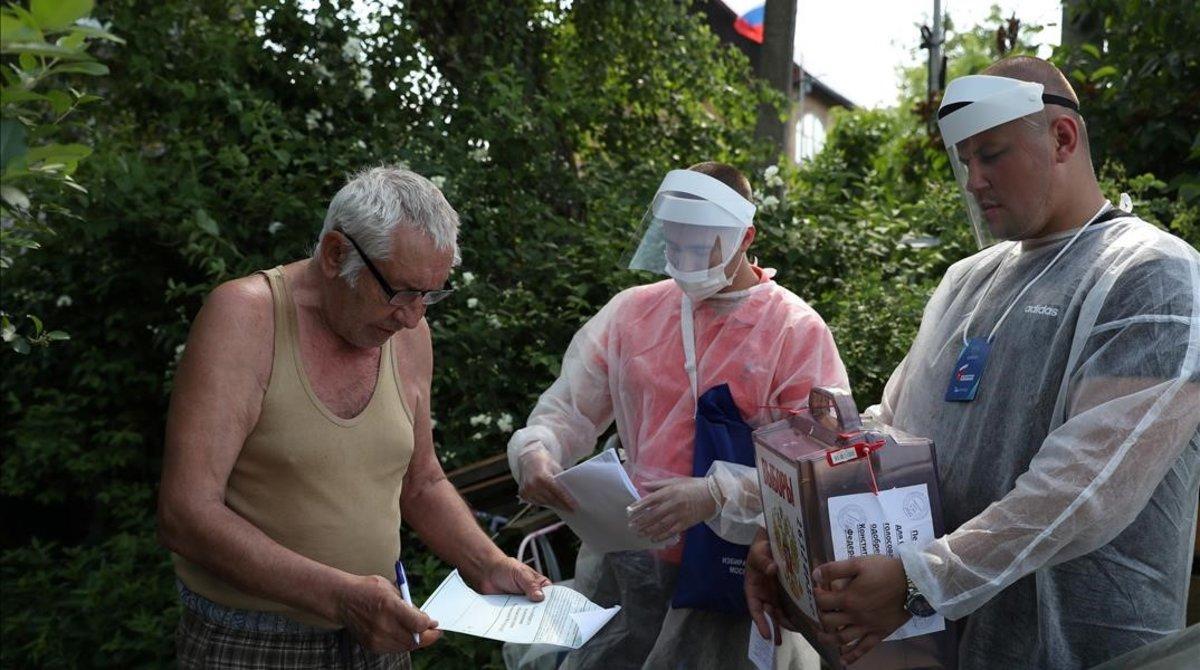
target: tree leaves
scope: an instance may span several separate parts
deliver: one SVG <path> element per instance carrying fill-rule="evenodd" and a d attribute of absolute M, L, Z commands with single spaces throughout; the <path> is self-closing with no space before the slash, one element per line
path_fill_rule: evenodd
<path fill-rule="evenodd" d="M 14 282 L 11 273 L 19 260 L 38 247 L 37 238 L 52 231 L 54 221 L 74 216 L 65 205 L 43 201 L 46 192 L 66 190 L 86 193 L 87 189 L 70 177 L 81 161 L 92 153 L 91 148 L 79 142 L 55 142 L 57 136 L 81 135 L 78 128 L 72 128 L 69 117 L 76 108 L 99 99 L 61 83 L 64 76 L 98 76 L 107 74 L 109 69 L 87 53 L 92 40 L 119 42 L 119 38 L 96 26 L 74 25 L 92 11 L 93 0 L 31 0 L 28 10 L 16 3 L 0 8 L 0 53 L 16 58 L 6 60 L 0 98 L 3 115 L 0 125 L 0 173 L 5 181 L 1 189 L 5 227 L 0 236 L 0 272 L 4 272 L 6 287 Z M 64 331 L 45 332 L 36 316 L 29 317 L 37 327 L 32 335 L 21 334 L 7 321 L 13 349 L 19 353 L 29 353 L 31 345 L 44 345 L 69 339 Z M 5 300 L 16 294 L 6 292 Z"/>
<path fill-rule="evenodd" d="M 25 155 L 27 148 L 25 142 L 26 133 L 24 127 L 18 120 L 2 119 L 0 123 L 0 171 L 5 170 L 13 160 Z"/>
<path fill-rule="evenodd" d="M 65 144 L 51 143 L 29 149 L 25 156 L 27 164 L 32 167 L 39 166 L 44 169 L 47 165 L 63 166 L 64 172 L 68 174 L 73 172 L 79 161 L 90 155 L 93 151 L 90 147 L 80 144 Z"/>
<path fill-rule="evenodd" d="M 66 28 L 77 20 L 86 16 L 91 12 L 94 4 L 93 0 L 30 0 L 30 12 L 44 30 L 50 31 Z"/>
<path fill-rule="evenodd" d="M 1060 47 L 1053 59 L 1063 70 L 1071 72 L 1071 80 L 1079 95 L 1082 113 L 1087 122 L 1092 152 L 1099 162 L 1109 158 L 1123 165 L 1133 175 L 1152 172 L 1169 184 L 1168 195 L 1180 194 L 1189 202 L 1200 203 L 1196 190 L 1188 185 L 1200 183 L 1200 156 L 1191 155 L 1190 142 L 1200 124 L 1200 96 L 1195 82 L 1200 81 L 1200 42 L 1194 38 L 1200 31 L 1200 14 L 1194 0 L 1166 0 L 1154 3 L 1152 12 L 1139 0 L 1085 0 L 1077 3 L 1079 10 L 1097 18 L 1104 29 L 1093 44 L 1083 44 L 1074 49 Z"/>
<path fill-rule="evenodd" d="M 197 226 L 206 233 L 215 237 L 220 237 L 220 231 L 217 223 L 208 213 L 204 208 L 197 208 L 194 212 L 194 219 Z"/>
<path fill-rule="evenodd" d="M 84 74 L 94 76 L 103 76 L 109 74 L 109 70 L 107 66 L 101 63 L 89 62 L 69 64 L 55 66 L 51 71 L 57 74 L 66 74 L 70 73 L 77 74 Z"/>

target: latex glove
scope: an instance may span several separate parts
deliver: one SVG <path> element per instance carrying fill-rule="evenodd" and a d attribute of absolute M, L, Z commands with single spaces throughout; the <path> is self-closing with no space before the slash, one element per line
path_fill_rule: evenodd
<path fill-rule="evenodd" d="M 717 498 L 718 493 L 711 487 L 707 477 L 684 477 L 650 482 L 645 487 L 652 492 L 630 506 L 629 526 L 640 535 L 658 542 L 665 541 L 695 525 L 713 517 L 718 511 L 720 502 Z"/>
<path fill-rule="evenodd" d="M 528 502 L 549 507 L 574 511 L 577 504 L 567 492 L 553 477 L 564 470 L 544 448 L 537 448 L 526 452 L 519 457 L 519 497 Z"/>

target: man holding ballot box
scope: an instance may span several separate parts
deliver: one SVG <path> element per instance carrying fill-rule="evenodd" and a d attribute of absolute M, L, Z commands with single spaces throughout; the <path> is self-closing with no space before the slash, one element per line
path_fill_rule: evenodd
<path fill-rule="evenodd" d="M 930 300 L 912 347 L 887 384 L 881 404 L 870 411 L 879 421 L 935 441 L 948 534 L 926 544 L 901 546 L 898 558 L 871 557 L 818 565 L 813 575 L 826 637 L 841 646 L 842 660 L 852 664 L 911 617 L 936 613 L 959 622 L 959 665 L 963 668 L 1088 668 L 1183 627 L 1200 473 L 1200 256 L 1190 245 L 1132 215 L 1127 197 L 1115 208 L 1100 192 L 1089 155 L 1086 129 L 1075 93 L 1057 67 L 1036 58 L 1014 56 L 949 84 L 939 111 L 939 126 L 983 251 L 952 266 Z M 769 550 L 760 539 L 751 550 L 746 592 L 753 616 L 777 609 Z"/>

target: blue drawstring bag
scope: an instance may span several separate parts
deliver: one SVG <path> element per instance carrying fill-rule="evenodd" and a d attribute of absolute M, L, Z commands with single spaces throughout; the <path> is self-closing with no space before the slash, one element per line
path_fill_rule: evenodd
<path fill-rule="evenodd" d="M 747 614 L 743 584 L 748 545 L 740 545 L 723 540 L 703 522 L 685 531 L 683 554 L 671 607 L 713 610 L 733 614 Z M 693 476 L 704 477 L 714 461 L 725 461 L 755 467 L 755 457 L 750 428 L 744 421 L 734 402 L 727 383 L 710 388 L 700 397 L 695 418 L 695 441 L 693 465 Z"/>

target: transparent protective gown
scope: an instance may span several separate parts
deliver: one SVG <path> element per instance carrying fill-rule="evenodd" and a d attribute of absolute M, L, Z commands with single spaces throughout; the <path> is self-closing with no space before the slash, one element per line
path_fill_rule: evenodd
<path fill-rule="evenodd" d="M 1041 241 L 1001 243 L 953 265 L 931 299 L 912 347 L 887 384 L 882 404 L 871 409 L 878 419 L 936 442 L 948 534 L 922 548 L 901 550 L 906 572 L 939 612 L 954 620 L 970 614 L 961 638 L 960 657 L 964 668 L 1023 667 L 1089 667 L 1183 627 L 1200 480 L 1200 256 L 1190 245 L 1137 218 L 1126 217 L 1089 227 L 1052 269 L 1026 292 L 997 333 L 974 402 L 946 402 L 943 397 L 962 345 L 964 323 L 994 275 L 991 291 L 976 313 L 971 338 L 986 334 L 1016 295 L 1067 241 L 1069 234 Z"/>
<path fill-rule="evenodd" d="M 696 400 L 685 368 L 681 331 L 681 292 L 671 279 L 622 291 L 576 333 L 563 359 L 560 376 L 539 399 L 525 427 L 513 434 L 508 449 L 510 466 L 517 474 L 520 455 L 531 449 L 545 449 L 566 469 L 594 451 L 598 437 L 615 421 L 634 483 L 692 474 Z M 820 316 L 802 300 L 770 279 L 774 271 L 757 269 L 760 283 L 746 290 L 715 295 L 693 307 L 699 393 L 719 384 L 728 383 L 736 405 L 749 425 L 756 427 L 783 417 L 783 409 L 804 405 L 812 385 L 849 386 L 831 334 Z M 757 480 L 729 464 L 713 471 L 726 502 L 710 524 L 714 531 L 732 541 L 752 539 L 758 510 Z M 667 552 L 666 559 L 678 563 L 680 546 Z"/>
<path fill-rule="evenodd" d="M 566 468 L 593 452 L 597 440 L 614 421 L 634 483 L 692 475 L 696 401 L 685 365 L 680 313 L 684 294 L 673 280 L 667 280 L 622 291 L 576 333 L 564 357 L 559 377 L 540 398 L 525 426 L 510 439 L 508 455 L 513 472 L 517 474 L 520 455 L 531 449 L 544 449 Z M 812 385 L 849 386 L 830 331 L 818 314 L 799 298 L 771 280 L 775 271 L 755 269 L 760 282 L 747 290 L 720 294 L 702 301 L 692 309 L 699 393 L 726 382 L 742 416 L 753 427 L 761 426 L 806 403 Z M 713 611 L 670 608 L 683 545 L 659 551 L 598 554 L 584 544 L 576 565 L 575 587 L 601 605 L 622 604 L 622 612 L 585 646 L 571 653 L 562 666 L 565 670 L 687 667 L 746 668 L 750 618 Z M 708 526 L 727 540 L 744 543 L 753 538 L 762 509 L 753 469 L 716 461 L 709 472 L 725 501 Z M 793 656 L 787 667 L 816 667 L 816 655 L 798 635 L 787 635 L 781 656 Z"/>

